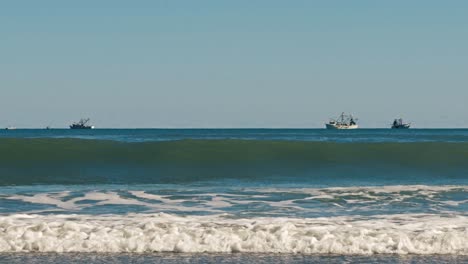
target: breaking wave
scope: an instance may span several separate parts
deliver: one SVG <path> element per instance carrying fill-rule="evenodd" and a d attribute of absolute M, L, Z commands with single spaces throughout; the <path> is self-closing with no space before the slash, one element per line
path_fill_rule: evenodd
<path fill-rule="evenodd" d="M 0 216 L 0 252 L 223 252 L 292 253 L 319 254 L 446 254 L 468 255 L 468 218 L 464 216 L 445 216 L 420 214 L 383 216 L 367 219 L 348 217 L 305 219 L 273 218 L 232 219 L 227 215 L 196 217 L 181 217 L 162 213 L 158 214 L 136 214 L 123 216 L 115 215 L 100 216 L 88 215 L 55 215 L 51 216 L 29 215 Z"/>

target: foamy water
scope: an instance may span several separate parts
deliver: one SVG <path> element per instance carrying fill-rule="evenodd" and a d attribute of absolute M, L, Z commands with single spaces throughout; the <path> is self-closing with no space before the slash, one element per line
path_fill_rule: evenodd
<path fill-rule="evenodd" d="M 342 187 L 320 188 L 253 188 L 191 187 L 185 189 L 181 186 L 147 185 L 144 186 L 98 186 L 94 188 L 79 186 L 68 187 L 69 191 L 59 191 L 61 188 L 33 187 L 22 188 L 18 187 L 7 189 L 4 195 L 0 195 L 0 202 L 13 204 L 2 209 L 6 213 L 45 213 L 49 212 L 76 213 L 105 213 L 112 214 L 128 212 L 130 207 L 134 213 L 155 213 L 162 212 L 176 214 L 217 214 L 226 213 L 245 218 L 247 212 L 250 216 L 311 217 L 353 215 L 359 212 L 363 215 L 374 215 L 405 212 L 412 213 L 439 213 L 462 214 L 468 210 L 468 186 L 463 185 L 457 186 L 435 186 L 419 185 Z"/>
<path fill-rule="evenodd" d="M 215 253 L 285 253 L 363 255 L 376 254 L 439 254 L 468 255 L 468 233 L 467 196 L 468 186 L 460 185 L 432 186 L 422 185 L 333 187 L 327 188 L 276 188 L 192 187 L 184 189 L 176 186 L 153 185 L 131 186 L 70 186 L 67 191 L 60 191 L 61 187 L 34 186 L 5 188 L 0 200 L 8 212 L 0 216 L 0 252 L 73 252 L 152 253 L 156 252 Z"/>
<path fill-rule="evenodd" d="M 0 217 L 0 252 L 190 252 L 242 252 L 275 253 L 338 254 L 450 254 L 468 255 L 468 216 L 448 216 L 418 214 L 382 216 L 365 219 L 358 217 L 342 217 L 307 219 L 271 218 L 230 219 L 228 215 L 183 217 L 161 213 L 153 214 L 109 215 L 105 216 L 87 215 L 13 215 Z"/>

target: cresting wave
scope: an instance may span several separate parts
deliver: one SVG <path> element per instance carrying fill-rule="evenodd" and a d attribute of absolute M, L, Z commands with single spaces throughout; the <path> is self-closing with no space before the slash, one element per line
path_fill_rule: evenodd
<path fill-rule="evenodd" d="M 273 181 L 275 175 L 280 176 L 296 177 L 297 181 L 331 177 L 406 177 L 419 175 L 450 178 L 464 177 L 468 171 L 468 143 L 421 142 L 417 143 L 349 143 L 247 140 L 186 140 L 163 142 L 128 143 L 102 140 L 58 139 L 5 139 L 0 139 L 0 185 L 64 184 L 123 183 L 179 183 L 227 178 L 247 179 L 251 180 L 265 178 Z"/>
<path fill-rule="evenodd" d="M 60 215 L 51 216 L 29 215 L 14 215 L 0 217 L 0 252 L 223 252 L 292 253 L 321 254 L 447 254 L 468 255 L 468 218 L 464 216 L 444 216 L 423 214 L 382 216 L 373 219 L 347 218 L 343 217 L 331 218 L 303 219 L 274 218 L 230 219 L 226 216 L 192 217 L 180 217 L 162 214 L 137 214 L 124 216 Z"/>

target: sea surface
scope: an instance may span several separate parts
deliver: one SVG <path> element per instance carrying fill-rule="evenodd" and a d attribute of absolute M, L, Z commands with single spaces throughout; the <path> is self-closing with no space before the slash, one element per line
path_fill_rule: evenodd
<path fill-rule="evenodd" d="M 335 131 L 320 129 L 143 129 L 49 130 L 0 130 L 0 262 L 11 263 L 240 263 L 310 263 L 314 262 L 347 263 L 468 263 L 468 129 L 412 129 L 408 130 L 366 129 Z"/>

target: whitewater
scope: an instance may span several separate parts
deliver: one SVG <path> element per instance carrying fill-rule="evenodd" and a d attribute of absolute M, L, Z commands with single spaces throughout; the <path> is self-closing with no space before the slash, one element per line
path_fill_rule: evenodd
<path fill-rule="evenodd" d="M 61 215 L 50 216 L 30 215 L 13 215 L 0 218 L 0 252 L 132 252 L 136 253 L 159 252 L 198 252 L 223 253 L 244 252 L 267 253 L 343 254 L 453 254 L 468 255 L 468 216 L 404 215 L 380 216 L 374 219 L 367 219 L 343 217 L 307 219 L 273 218 L 229 219 L 224 216 L 182 217 L 161 213 L 159 214 L 135 214 L 119 216 Z"/>

